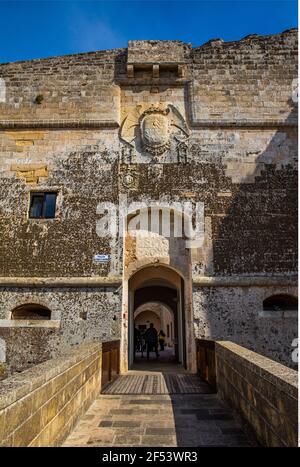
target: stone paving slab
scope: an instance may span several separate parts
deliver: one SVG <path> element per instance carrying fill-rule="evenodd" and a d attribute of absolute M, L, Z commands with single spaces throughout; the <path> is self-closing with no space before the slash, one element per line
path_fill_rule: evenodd
<path fill-rule="evenodd" d="M 63 446 L 79 446 L 92 447 L 96 446 L 127 447 L 145 446 L 166 447 L 178 446 L 189 447 L 252 446 L 242 428 L 229 409 L 218 398 L 214 393 L 208 396 L 204 394 L 170 395 L 166 396 L 154 395 L 147 397 L 143 395 L 120 395 L 113 398 L 109 395 L 100 395 L 66 440 Z"/>

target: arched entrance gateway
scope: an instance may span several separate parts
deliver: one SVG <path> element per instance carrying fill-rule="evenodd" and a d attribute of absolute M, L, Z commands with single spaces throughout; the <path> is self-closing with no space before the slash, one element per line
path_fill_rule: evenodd
<path fill-rule="evenodd" d="M 172 357 L 171 360 L 174 360 L 175 350 L 174 345 L 177 343 L 174 335 L 174 314 L 172 309 L 170 308 L 160 300 L 155 302 L 150 301 L 142 304 L 135 309 L 134 314 L 134 323 L 135 329 L 137 329 L 139 334 L 138 345 L 136 346 L 135 359 L 141 358 L 142 350 L 144 355 L 142 334 L 149 328 L 151 321 L 157 330 L 162 330 L 165 336 L 165 347 L 168 352 L 164 352 L 164 357 Z"/>
<path fill-rule="evenodd" d="M 152 208 L 147 208 L 134 213 L 127 217 L 124 245 L 123 309 L 122 344 L 121 371 L 125 372 L 133 366 L 135 357 L 140 359 L 140 355 L 135 355 L 134 334 L 134 327 L 144 331 L 153 323 L 157 330 L 162 329 L 166 335 L 166 346 L 168 358 L 168 363 L 172 362 L 180 364 L 191 372 L 196 372 L 192 311 L 191 262 L 190 251 L 186 246 L 187 239 L 184 235 L 176 236 L 174 230 L 178 219 L 183 223 L 183 214 L 172 209 L 159 209 L 155 207 L 155 215 L 158 220 L 154 230 L 151 220 Z M 141 215 L 148 217 L 147 228 L 141 229 Z M 170 228 L 168 232 L 161 224 L 169 216 L 170 222 Z M 160 362 L 165 361 L 161 357 Z"/>
<path fill-rule="evenodd" d="M 129 336 L 128 359 L 130 368 L 134 360 L 134 326 L 138 327 L 138 316 L 137 311 L 144 306 L 148 307 L 146 319 L 141 325 L 145 331 L 152 321 L 157 331 L 163 330 L 168 338 L 168 330 L 163 328 L 162 320 L 164 312 L 163 310 L 167 310 L 171 316 L 169 335 L 172 329 L 173 340 L 170 343 L 172 347 L 165 347 L 173 351 L 168 353 L 175 358 L 169 360 L 181 364 L 186 368 L 186 344 L 185 321 L 184 292 L 184 281 L 178 273 L 164 266 L 149 266 L 139 271 L 133 275 L 129 282 L 130 306 L 130 310 L 128 324 Z M 148 305 L 152 302 L 156 304 L 162 308 L 159 315 L 152 309 L 156 307 Z M 136 358 L 140 357 L 136 354 Z"/>

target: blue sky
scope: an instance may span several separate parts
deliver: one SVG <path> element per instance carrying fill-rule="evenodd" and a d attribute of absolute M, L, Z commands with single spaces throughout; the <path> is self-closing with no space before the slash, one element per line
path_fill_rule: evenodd
<path fill-rule="evenodd" d="M 264 34 L 272 34 L 297 26 L 297 0 L 199 0 L 185 1 L 160 0 L 106 1 L 36 0 L 30 1 L 24 0 L 14 1 L 0 0 L 0 16 L 1 20 L 0 37 L 0 62 L 4 62 L 121 47 L 125 47 L 129 39 L 175 39 L 190 42 L 195 46 L 200 45 L 210 39 L 220 37 L 226 41 L 237 40 L 251 33 Z"/>

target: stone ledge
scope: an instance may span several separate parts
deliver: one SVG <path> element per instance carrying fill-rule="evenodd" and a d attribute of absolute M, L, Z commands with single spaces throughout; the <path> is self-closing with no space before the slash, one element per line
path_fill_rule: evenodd
<path fill-rule="evenodd" d="M 116 121 L 88 120 L 79 121 L 69 120 L 41 120 L 5 120 L 0 121 L 0 129 L 38 129 L 36 128 L 47 129 L 88 129 L 119 128 L 120 124 Z"/>
<path fill-rule="evenodd" d="M 101 129 L 110 128 L 115 129 L 120 127 L 119 123 L 115 121 L 87 120 L 85 121 L 58 120 L 57 121 L 51 120 L 25 121 L 27 120 L 11 120 L 9 121 L 0 121 L 0 129 L 86 129 Z M 298 127 L 296 119 L 291 121 L 277 120 L 200 120 L 192 117 L 189 123 L 192 128 L 250 128 L 255 129 L 264 128 L 275 128 Z M 168 80 L 160 79 L 159 84 L 162 85 L 172 84 L 174 86 L 182 86 L 188 82 L 188 79 L 184 78 L 178 78 L 175 82 Z M 127 79 L 119 80 L 120 84 L 124 86 L 131 85 L 139 86 L 141 82 L 139 79 L 131 80 Z M 153 85 L 153 80 L 151 80 L 146 84 Z M 143 81 L 143 85 L 145 85 L 145 79 Z"/>
<path fill-rule="evenodd" d="M 239 364 L 246 367 L 252 372 L 271 383 L 279 390 L 297 399 L 298 395 L 298 372 L 266 357 L 231 342 L 227 341 L 216 341 L 216 353 L 220 359 L 221 358 L 229 362 L 231 358 L 234 358 L 235 364 Z"/>
<path fill-rule="evenodd" d="M 59 320 L 16 320 L 4 319 L 0 319 L 0 328 L 53 328 L 57 329 L 60 328 L 61 321 Z"/>
<path fill-rule="evenodd" d="M 103 287 L 117 287 L 121 285 L 122 281 L 122 276 L 113 276 L 109 277 L 101 276 L 96 276 L 92 277 L 48 277 L 50 278 L 42 277 L 0 277 L 0 287 Z"/>
<path fill-rule="evenodd" d="M 282 311 L 274 310 L 260 310 L 258 314 L 259 318 L 278 319 L 297 319 L 298 317 L 298 311 L 296 310 L 286 310 Z"/>
<path fill-rule="evenodd" d="M 229 287 L 254 287 L 277 286 L 297 286 L 297 275 L 281 275 L 279 276 L 210 276 L 212 277 L 204 276 L 193 276 L 193 286 L 198 287 L 208 286 Z M 0 283 L 1 285 L 1 278 Z"/>
<path fill-rule="evenodd" d="M 122 276 L 92 276 L 88 277 L 4 277 L 0 277 L 0 287 L 103 287 L 119 287 L 122 283 Z M 250 287 L 285 286 L 297 286 L 297 275 L 279 276 L 197 276 L 193 276 L 192 281 L 194 287 Z"/>
<path fill-rule="evenodd" d="M 191 127 L 198 128 L 241 128 L 262 129 L 283 128 L 290 127 L 297 128 L 298 124 L 297 120 L 293 121 L 273 120 L 214 120 L 216 121 L 202 120 L 192 118 L 190 124 Z"/>

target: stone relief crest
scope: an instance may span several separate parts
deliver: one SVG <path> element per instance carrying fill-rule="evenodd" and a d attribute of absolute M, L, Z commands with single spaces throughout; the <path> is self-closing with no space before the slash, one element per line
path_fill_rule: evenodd
<path fill-rule="evenodd" d="M 147 154 L 157 159 L 164 155 L 173 149 L 175 154 L 179 155 L 189 136 L 189 130 L 184 119 L 178 110 L 171 104 L 163 104 L 162 103 L 149 105 L 141 104 L 127 113 L 124 117 L 120 133 L 121 140 L 127 144 L 132 155 L 132 149 L 143 155 Z M 183 162 L 181 158 L 178 162 Z"/>
<path fill-rule="evenodd" d="M 162 110 L 153 108 L 150 108 L 144 112 L 141 116 L 140 121 L 140 129 L 141 137 L 144 149 L 148 152 L 152 154 L 157 155 L 163 154 L 166 150 L 170 148 L 170 129 L 168 115 L 170 111 L 169 109 Z"/>

